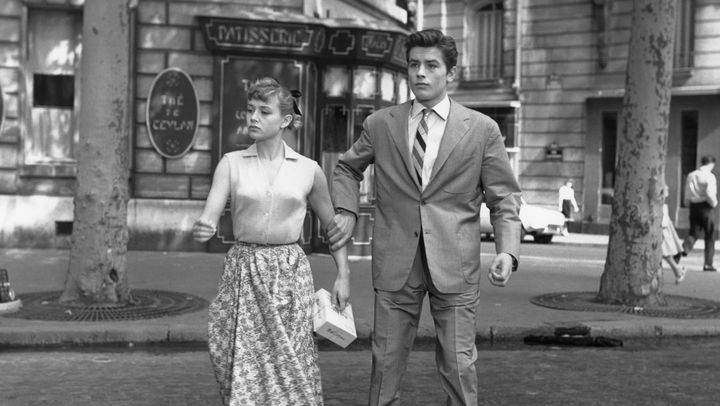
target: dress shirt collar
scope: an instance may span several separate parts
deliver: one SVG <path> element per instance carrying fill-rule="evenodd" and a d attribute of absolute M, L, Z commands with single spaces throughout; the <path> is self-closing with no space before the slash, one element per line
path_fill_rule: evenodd
<path fill-rule="evenodd" d="M 447 95 L 431 109 L 444 120 L 447 120 L 449 114 L 450 108 L 450 100 Z M 410 116 L 414 117 L 421 113 L 426 107 L 416 100 L 415 100 L 412 105 Z"/>
<path fill-rule="evenodd" d="M 295 151 L 291 148 L 283 141 L 284 154 L 285 158 L 291 160 L 296 160 L 300 158 L 300 154 Z M 240 151 L 240 156 L 247 157 L 257 157 L 258 155 L 257 149 L 257 145 L 254 143 L 244 150 Z"/>

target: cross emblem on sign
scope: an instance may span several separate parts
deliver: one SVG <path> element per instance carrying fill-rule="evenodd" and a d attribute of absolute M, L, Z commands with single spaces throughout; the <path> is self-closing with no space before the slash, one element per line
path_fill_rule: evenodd
<path fill-rule="evenodd" d="M 339 30 L 332 34 L 330 38 L 328 47 L 334 55 L 348 55 L 350 51 L 354 49 L 355 45 L 355 37 L 347 30 Z"/>

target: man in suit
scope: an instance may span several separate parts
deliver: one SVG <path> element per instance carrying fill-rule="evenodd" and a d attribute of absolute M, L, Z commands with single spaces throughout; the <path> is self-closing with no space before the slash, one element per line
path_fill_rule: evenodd
<path fill-rule="evenodd" d="M 372 275 L 375 292 L 372 373 L 369 405 L 397 405 L 401 380 L 415 336 L 424 296 L 428 294 L 437 334 L 436 359 L 442 386 L 448 397 L 447 405 L 477 405 L 476 346 L 476 311 L 479 303 L 480 263 L 480 205 L 485 200 L 491 214 L 497 254 L 490 266 L 489 279 L 495 286 L 504 286 L 517 266 L 521 228 L 518 216 L 520 190 L 512 171 L 497 123 L 485 116 L 447 98 L 447 86 L 456 75 L 457 50 L 453 39 L 437 30 L 425 30 L 411 34 L 407 43 L 408 77 L 415 100 L 375 112 L 364 121 L 361 136 L 341 158 L 335 169 L 332 182 L 332 194 L 337 213 L 327 230 L 332 250 L 342 246 L 351 238 L 359 207 L 359 184 L 368 165 L 375 164 L 376 209 L 372 243 Z"/>

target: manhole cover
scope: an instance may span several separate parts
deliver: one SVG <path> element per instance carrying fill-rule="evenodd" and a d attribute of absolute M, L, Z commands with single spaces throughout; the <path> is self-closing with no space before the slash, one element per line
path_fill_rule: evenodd
<path fill-rule="evenodd" d="M 132 289 L 132 296 L 136 300 L 136 304 L 112 305 L 91 305 L 65 304 L 57 303 L 62 291 L 30 293 L 19 295 L 22 305 L 21 309 L 14 313 L 4 314 L 7 317 L 51 321 L 124 321 L 165 317 L 202 310 L 208 307 L 208 302 L 204 299 L 190 294 L 158 290 L 152 290 Z"/>
<path fill-rule="evenodd" d="M 671 295 L 663 295 L 668 305 L 662 308 L 649 308 L 601 303 L 596 300 L 597 292 L 562 292 L 541 295 L 531 298 L 530 302 L 536 305 L 561 310 L 603 312 L 621 312 L 650 317 L 675 318 L 682 319 L 715 318 L 720 317 L 720 302 L 690 297 Z"/>

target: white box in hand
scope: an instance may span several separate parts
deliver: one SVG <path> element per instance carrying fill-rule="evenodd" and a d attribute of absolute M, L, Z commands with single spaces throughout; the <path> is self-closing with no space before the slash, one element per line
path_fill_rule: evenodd
<path fill-rule="evenodd" d="M 321 336 L 344 348 L 346 347 L 357 337 L 351 305 L 348 303 L 341 313 L 332 303 L 331 293 L 324 289 L 319 289 L 315 294 L 315 298 L 313 306 L 313 317 L 314 331 Z"/>

